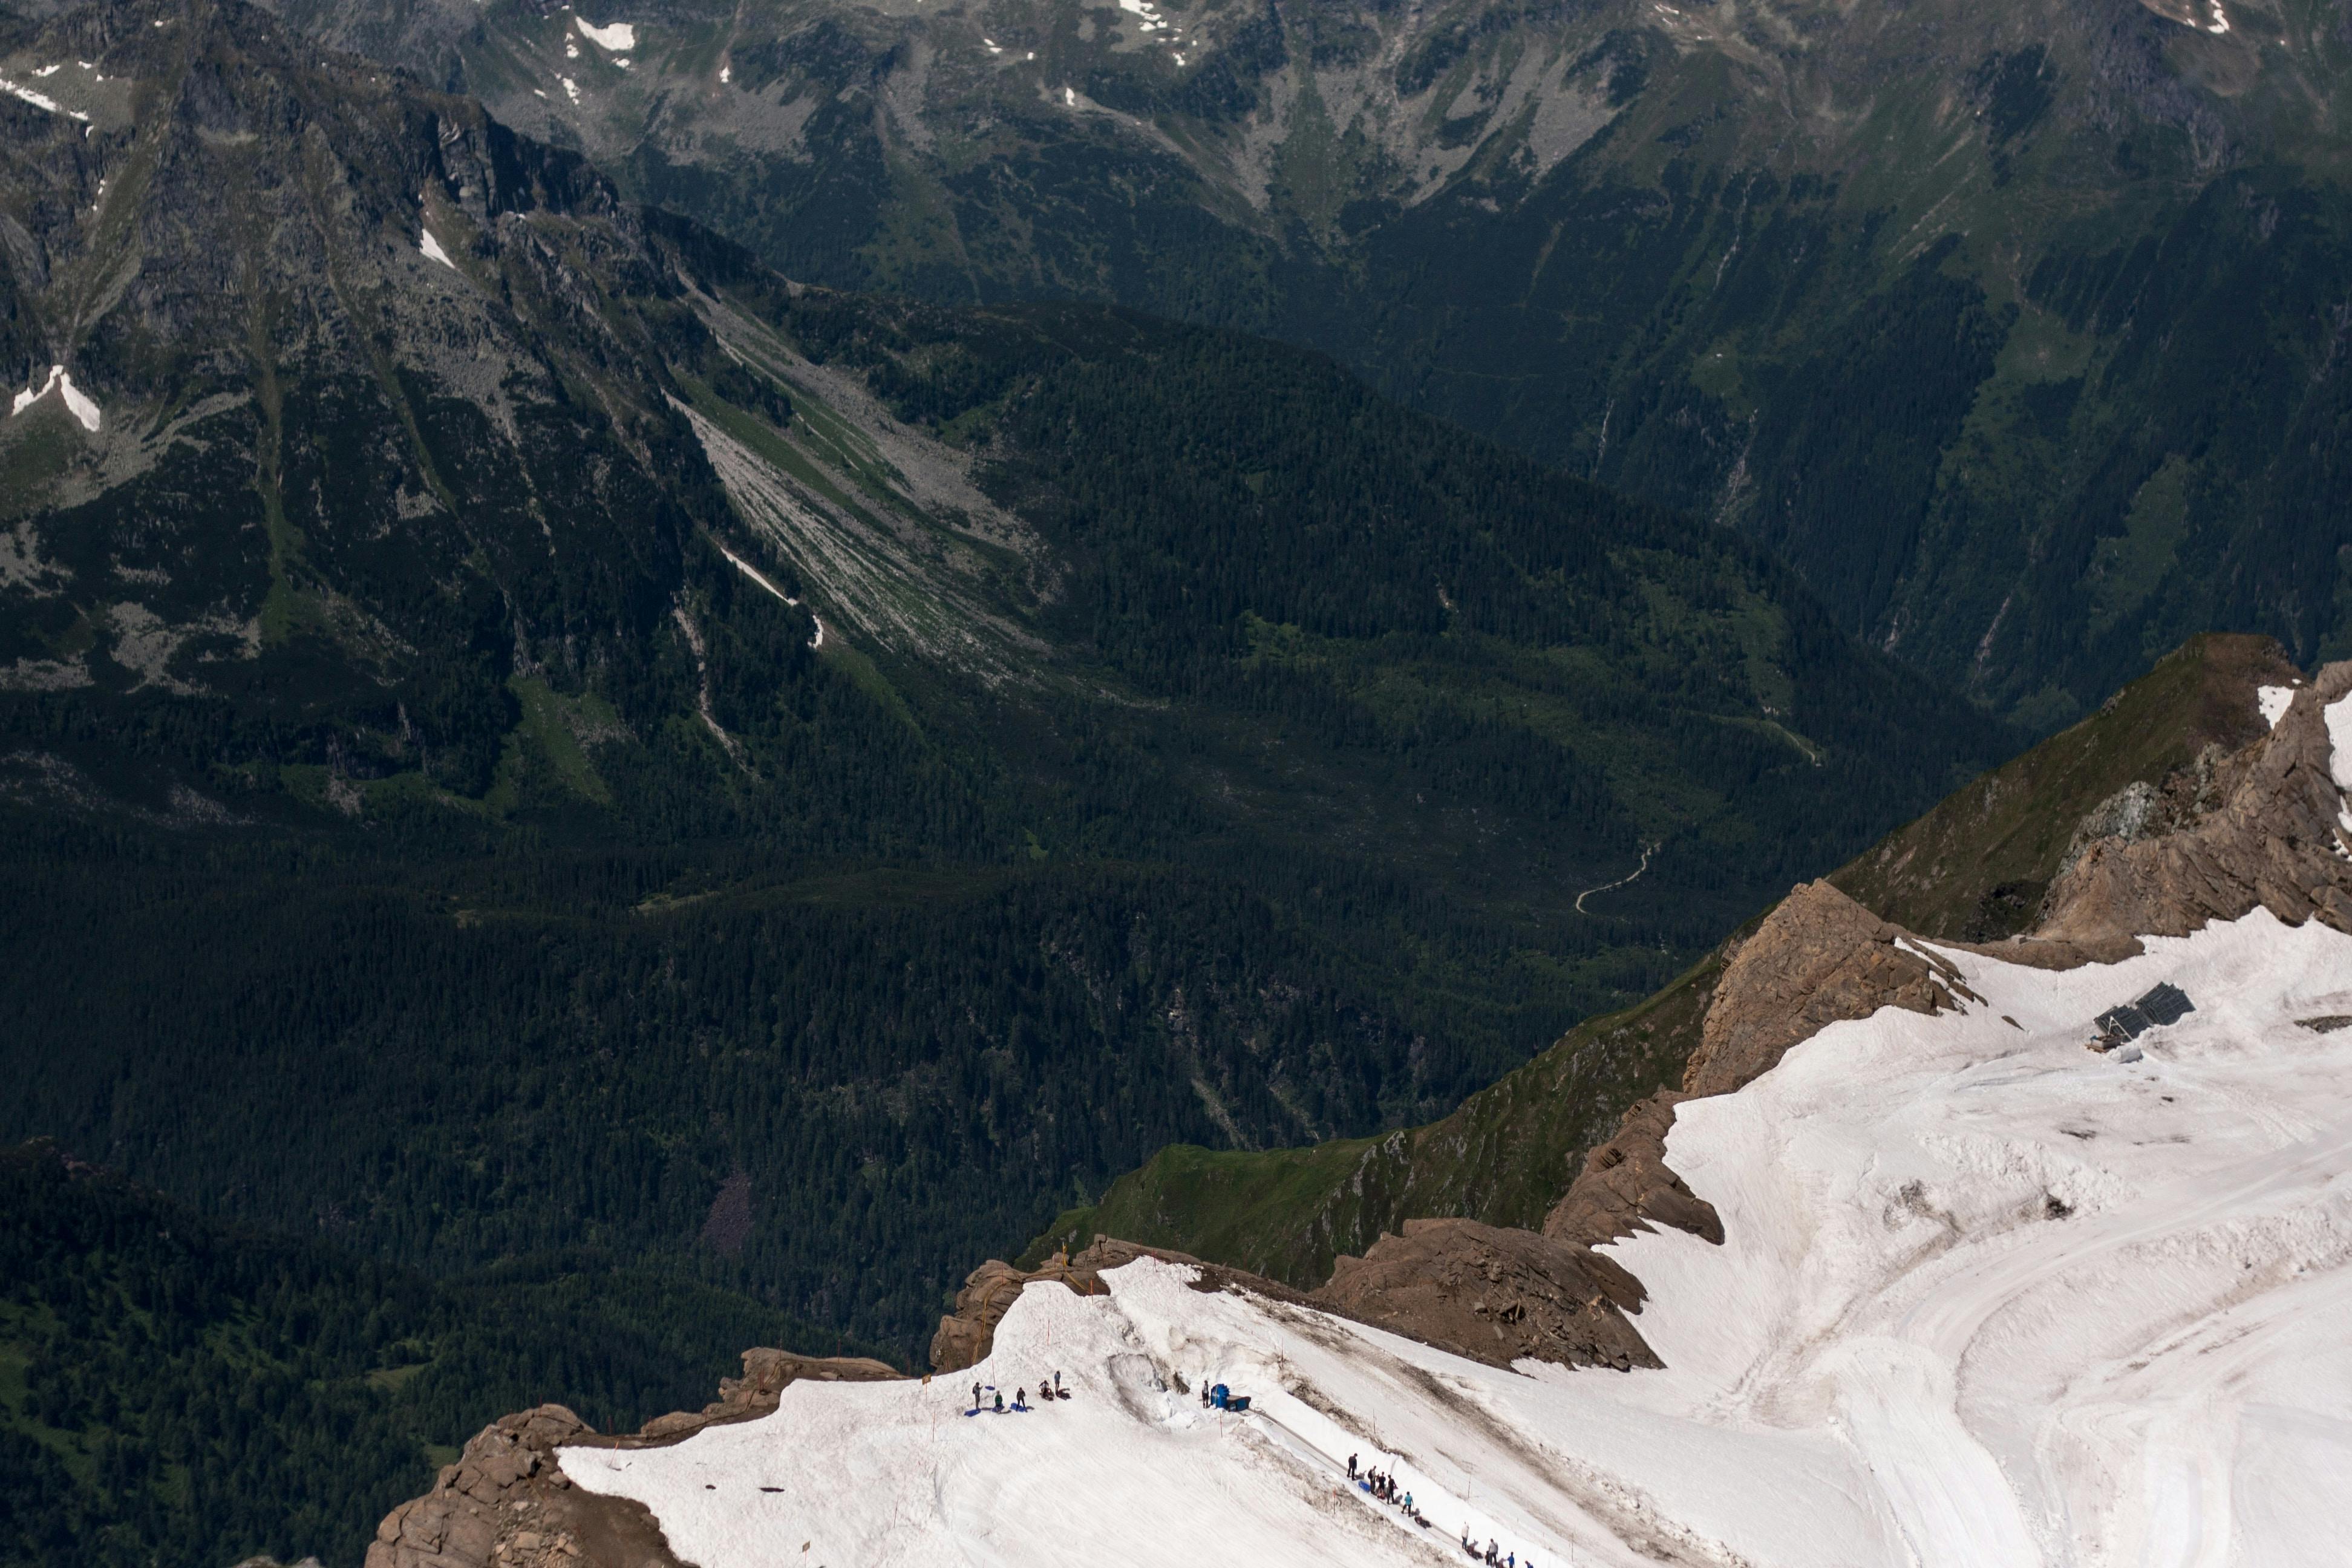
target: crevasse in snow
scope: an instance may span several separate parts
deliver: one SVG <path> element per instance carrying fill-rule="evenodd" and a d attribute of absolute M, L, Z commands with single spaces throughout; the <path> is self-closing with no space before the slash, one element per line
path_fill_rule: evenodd
<path fill-rule="evenodd" d="M 2343 1561 L 2331 1500 L 2352 1494 L 2352 1032 L 2299 1022 L 2352 1013 L 2352 937 L 2256 913 L 2183 938 L 2146 938 L 2140 957 L 2057 973 L 1947 951 L 1980 1002 L 1931 1017 L 1894 1009 L 1825 1028 L 1742 1091 L 1679 1107 L 1667 1160 L 1724 1217 L 1720 1247 L 1678 1231 L 1639 1235 L 1611 1249 L 1649 1289 L 1636 1322 L 1667 1368 L 1628 1374 L 1536 1365 L 1505 1373 L 1304 1308 L 1190 1289 L 1188 1270 L 1147 1259 L 1108 1274 L 1104 1297 L 1034 1286 L 1016 1301 L 981 1368 L 925 1383 L 792 1385 L 773 1415 L 654 1450 L 567 1449 L 562 1466 L 582 1487 L 644 1500 L 680 1556 L 710 1568 L 908 1564 L 1423 1564 L 1487 1537 L 1535 1563 L 1927 1564 L 1927 1568 L 2164 1563 L 2261 1565 Z M 2092 1016 L 2163 980 L 2185 990 L 2196 1010 L 2142 1037 L 2131 1064 L 2081 1048 Z M 1058 1368 L 1076 1397 L 1016 1415 L 964 1415 L 972 1383 L 1034 1388 Z M 1347 1455 L 1393 1473 L 1432 1521 L 1426 1532 L 1346 1485 Z M 1214 1416 L 1171 1386 L 1174 1373 L 1252 1395 L 1251 1415 Z"/>

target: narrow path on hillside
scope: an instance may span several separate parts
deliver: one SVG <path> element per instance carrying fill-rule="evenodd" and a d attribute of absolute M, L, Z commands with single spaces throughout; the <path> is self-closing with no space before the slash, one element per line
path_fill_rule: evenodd
<path fill-rule="evenodd" d="M 1595 894 L 1624 886 L 1637 879 L 1646 869 L 1653 853 L 1659 846 L 1655 842 L 1643 846 L 1640 863 L 1633 873 L 1615 881 L 1589 889 L 1577 895 L 1574 904 L 1575 912 L 1581 914 L 1590 913 L 1585 908 L 1585 900 Z"/>

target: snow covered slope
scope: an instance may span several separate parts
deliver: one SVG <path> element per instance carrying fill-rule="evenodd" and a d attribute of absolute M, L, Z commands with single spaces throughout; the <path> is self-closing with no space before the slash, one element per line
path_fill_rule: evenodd
<path fill-rule="evenodd" d="M 1463 1529 L 1538 1563 L 2025 1564 L 2352 1563 L 2352 1542 L 2334 1521 L 2352 1479 L 2352 1027 L 2312 1027 L 2352 1014 L 2352 936 L 2256 912 L 2113 963 L 2058 973 L 1949 952 L 1978 1000 L 1937 1016 L 1893 1009 L 1825 1028 L 1740 1092 L 1684 1104 L 1667 1145 L 1672 1163 L 1726 1221 L 1721 1247 L 1681 1233 L 1643 1234 L 1613 1248 L 1652 1291 L 1638 1324 L 1668 1369 L 1626 1374 L 1534 1365 L 1504 1373 L 1298 1306 L 1189 1289 L 1185 1268 L 1147 1258 L 1108 1274 L 1105 1297 L 1034 1285 L 1016 1303 L 981 1368 L 929 1384 L 793 1384 L 772 1417 L 705 1431 L 669 1449 L 566 1449 L 563 1468 L 583 1488 L 646 1502 L 680 1558 L 710 1568 L 766 1564 L 1457 1563 Z M 2137 1061 L 2084 1050 L 2092 1016 L 2166 980 L 2185 990 L 2196 1011 L 2140 1038 Z M 1076 1397 L 1022 1415 L 964 1416 L 972 1382 L 1033 1388 L 1057 1368 Z M 1345 1484 L 1348 1454 L 1395 1474 L 1431 1521 L 1423 1530 Z M 1221 1381 L 1256 1401 L 1250 1415 L 1216 1416 L 1165 1384 Z"/>

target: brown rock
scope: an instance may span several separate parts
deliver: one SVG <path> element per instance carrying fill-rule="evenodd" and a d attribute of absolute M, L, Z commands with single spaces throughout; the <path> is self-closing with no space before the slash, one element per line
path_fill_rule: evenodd
<path fill-rule="evenodd" d="M 1308 1298 L 1312 1304 L 1488 1364 L 1507 1367 L 1521 1359 L 1623 1368 L 1661 1364 L 1625 1315 L 1639 1309 L 1644 1292 L 1631 1274 L 1592 1250 L 1531 1231 L 1492 1226 L 1462 1218 L 1407 1220 L 1402 1234 L 1383 1236 L 1363 1258 L 1341 1258 L 1330 1280 Z"/>
<path fill-rule="evenodd" d="M 2289 924 L 2316 918 L 2339 930 L 2352 931 L 2352 838 L 2339 825 L 2345 798 L 2333 781 L 2324 708 L 2352 692 L 2352 660 L 2328 666 L 2297 695 L 2276 726 L 2237 752 L 2203 763 L 2205 777 L 2167 780 L 2168 831 L 2147 832 L 2145 822 L 2131 822 L 2105 834 L 2090 834 L 2050 890 L 2036 938 L 2079 943 L 2112 943 L 2144 934 L 2185 935 L 2215 920 L 2235 920 L 2261 906 Z M 2104 805 L 2088 827 L 2105 827 L 2116 814 Z"/>
<path fill-rule="evenodd" d="M 1953 991 L 1964 993 L 1955 971 L 1896 942 L 1905 934 L 1823 880 L 1796 887 L 1731 957 L 1719 982 L 1682 1086 L 1686 1098 L 1732 1092 L 1771 1068 L 1787 1050 L 1832 1022 L 1864 1018 L 1887 1005 L 1926 1014 L 1954 1005 Z"/>
<path fill-rule="evenodd" d="M 1562 1242 L 1591 1247 L 1662 1225 L 1689 1232 L 1719 1246 L 1725 1237 L 1721 1221 L 1713 1206 L 1696 1196 L 1664 1163 L 1664 1141 L 1675 1117 L 1675 1107 L 1687 1096 L 1664 1090 L 1631 1107 L 1613 1138 L 1591 1150 L 1569 1191 L 1545 1218 L 1542 1233 Z"/>

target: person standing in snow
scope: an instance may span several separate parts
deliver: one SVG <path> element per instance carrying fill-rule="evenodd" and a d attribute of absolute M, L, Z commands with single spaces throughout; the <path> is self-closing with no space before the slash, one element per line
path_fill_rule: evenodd
<path fill-rule="evenodd" d="M 1349 1478 L 1351 1481 L 1357 1478 L 1359 1464 L 1359 1457 L 1351 1452 L 1347 1462 L 1347 1468 Z"/>

